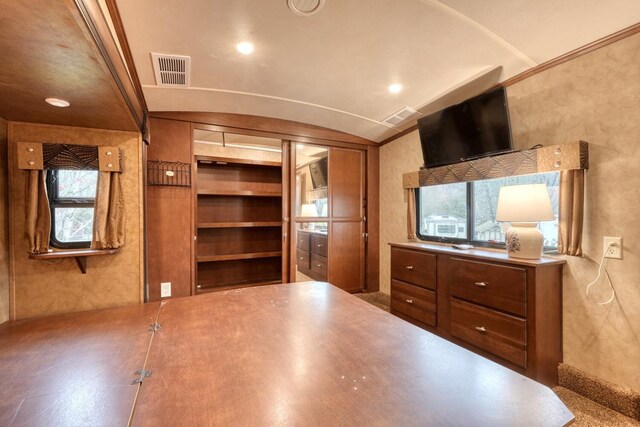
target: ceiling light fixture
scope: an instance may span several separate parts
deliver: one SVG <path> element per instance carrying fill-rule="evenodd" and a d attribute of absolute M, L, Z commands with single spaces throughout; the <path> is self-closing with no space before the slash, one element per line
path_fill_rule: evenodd
<path fill-rule="evenodd" d="M 238 52 L 244 55 L 248 55 L 252 53 L 254 49 L 254 45 L 252 43 L 248 42 L 241 42 L 236 45 Z"/>
<path fill-rule="evenodd" d="M 51 97 L 50 98 L 46 98 L 45 101 L 46 102 L 51 105 L 57 107 L 62 107 L 60 108 L 69 107 L 71 103 L 63 99 Z"/>
<path fill-rule="evenodd" d="M 287 5 L 290 10 L 295 14 L 301 16 L 309 16 L 315 14 L 321 10 L 324 5 L 325 0 L 287 0 Z"/>
<path fill-rule="evenodd" d="M 398 83 L 394 83 L 396 84 L 391 84 L 388 88 L 389 92 L 394 94 L 399 93 L 402 89 L 402 85 Z"/>

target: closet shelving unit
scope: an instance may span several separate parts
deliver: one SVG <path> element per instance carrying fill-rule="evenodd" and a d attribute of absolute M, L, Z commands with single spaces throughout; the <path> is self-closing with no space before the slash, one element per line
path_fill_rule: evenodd
<path fill-rule="evenodd" d="M 195 248 L 196 258 L 196 293 L 250 286 L 282 283 L 282 171 L 280 162 L 201 156 L 195 156 L 196 178 L 196 223 L 197 235 Z"/>

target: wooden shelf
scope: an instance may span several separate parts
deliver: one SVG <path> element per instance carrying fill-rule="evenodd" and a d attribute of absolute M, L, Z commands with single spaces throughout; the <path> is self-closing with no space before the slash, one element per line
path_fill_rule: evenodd
<path fill-rule="evenodd" d="M 86 269 L 87 263 L 86 258 L 90 256 L 95 256 L 110 255 L 118 253 L 121 249 L 88 249 L 66 250 L 56 251 L 39 254 L 29 254 L 29 259 L 46 260 L 68 258 L 74 258 L 82 274 L 86 274 Z"/>
<path fill-rule="evenodd" d="M 221 222 L 199 223 L 197 224 L 197 228 L 201 229 L 222 228 L 243 228 L 266 227 L 282 227 L 282 221 L 274 221 L 272 222 Z"/>
<path fill-rule="evenodd" d="M 264 281 L 258 282 L 250 282 L 234 283 L 226 285 L 201 288 L 197 288 L 196 291 L 198 294 L 205 293 L 220 291 L 230 290 L 239 288 L 261 286 L 279 284 L 283 282 L 279 279 L 275 280 Z"/>
<path fill-rule="evenodd" d="M 235 190 L 211 190 L 200 189 L 198 192 L 198 196 L 238 196 L 261 197 L 282 197 L 282 191 L 261 191 L 243 190 L 239 191 Z"/>
<path fill-rule="evenodd" d="M 209 161 L 212 164 L 234 164 L 253 165 L 258 166 L 281 167 L 281 162 L 258 160 L 245 159 L 229 158 L 222 157 L 204 156 L 200 155 L 195 157 L 196 161 L 205 165 L 207 165 Z"/>
<path fill-rule="evenodd" d="M 266 258 L 277 257 L 282 255 L 282 251 L 274 251 L 270 252 L 261 252 L 251 253 L 231 254 L 209 255 L 197 256 L 197 262 L 212 262 L 223 261 L 238 260 L 249 259 Z"/>

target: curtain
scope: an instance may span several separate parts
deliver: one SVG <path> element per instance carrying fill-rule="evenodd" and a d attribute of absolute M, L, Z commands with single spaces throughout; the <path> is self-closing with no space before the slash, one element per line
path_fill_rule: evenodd
<path fill-rule="evenodd" d="M 561 171 L 560 179 L 559 202 L 559 235 L 558 250 L 559 254 L 578 256 L 582 256 L 582 236 L 584 212 L 584 200 L 585 170 L 581 169 L 577 170 L 567 170 Z"/>
<path fill-rule="evenodd" d="M 121 182 L 121 174 L 118 172 L 106 172 L 100 171 L 99 173 L 94 212 L 94 219 L 93 240 L 91 246 L 94 249 L 114 249 L 122 247 L 125 242 L 125 221 L 124 200 Z"/>
<path fill-rule="evenodd" d="M 34 254 L 44 253 L 48 252 L 49 247 L 51 224 L 51 213 L 46 188 L 46 170 L 28 170 L 26 194 L 26 236 L 28 240 L 29 249 L 29 253 Z"/>
<path fill-rule="evenodd" d="M 410 240 L 417 240 L 416 229 L 416 190 L 412 188 L 409 188 L 405 190 L 407 198 L 407 238 Z"/>

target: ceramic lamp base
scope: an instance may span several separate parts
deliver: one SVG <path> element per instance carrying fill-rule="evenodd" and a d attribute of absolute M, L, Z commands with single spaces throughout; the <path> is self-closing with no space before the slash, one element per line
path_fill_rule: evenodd
<path fill-rule="evenodd" d="M 506 247 L 508 256 L 513 258 L 530 259 L 539 259 L 542 255 L 544 239 L 542 232 L 537 227 L 537 223 L 523 223 L 512 223 L 512 227 L 506 232 Z"/>

